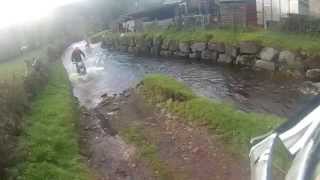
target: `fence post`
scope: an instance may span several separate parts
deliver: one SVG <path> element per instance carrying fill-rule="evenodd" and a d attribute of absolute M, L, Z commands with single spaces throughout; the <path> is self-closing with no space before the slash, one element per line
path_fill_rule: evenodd
<path fill-rule="evenodd" d="M 266 28 L 265 17 L 265 12 L 264 7 L 265 3 L 264 5 L 264 0 L 260 1 L 262 2 L 262 20 L 264 28 Z"/>
<path fill-rule="evenodd" d="M 281 21 L 282 12 L 281 9 L 281 0 L 279 0 L 279 21 Z"/>
<path fill-rule="evenodd" d="M 271 11 L 270 9 L 271 13 L 271 21 L 273 21 L 273 0 L 270 0 Z"/>

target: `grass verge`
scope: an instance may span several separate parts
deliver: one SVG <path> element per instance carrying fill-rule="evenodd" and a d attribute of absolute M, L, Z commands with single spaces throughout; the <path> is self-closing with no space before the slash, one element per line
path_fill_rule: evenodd
<path fill-rule="evenodd" d="M 180 31 L 174 30 L 168 30 L 160 32 L 147 32 L 145 36 L 159 36 L 165 39 L 176 40 L 180 42 L 222 42 L 228 44 L 237 44 L 242 41 L 253 41 L 258 43 L 264 46 L 272 47 L 289 50 L 297 52 L 303 51 L 311 55 L 320 55 L 320 48 L 318 44 L 320 44 L 320 36 L 318 35 L 302 33 L 295 33 L 281 32 L 261 30 L 257 29 L 253 30 L 247 30 L 239 29 L 241 30 L 225 29 L 207 29 L 197 28 L 189 31 L 185 30 Z"/>
<path fill-rule="evenodd" d="M 164 162 L 160 160 L 159 156 L 158 158 L 157 148 L 155 145 L 150 143 L 147 139 L 143 133 L 143 129 L 138 127 L 130 127 L 120 131 L 120 135 L 129 143 L 133 144 L 138 148 L 139 158 L 146 160 L 154 172 L 158 172 L 155 175 L 160 179 L 162 180 L 173 179 L 172 176 Z"/>
<path fill-rule="evenodd" d="M 23 76 L 26 70 L 25 60 L 31 60 L 36 57 L 40 57 L 44 56 L 45 51 L 43 49 L 40 49 L 32 51 L 26 53 L 23 55 L 9 61 L 1 62 L 0 63 L 0 80 L 6 80 L 11 78 L 14 76 L 18 77 L 19 78 Z"/>
<path fill-rule="evenodd" d="M 76 180 L 88 179 L 87 172 L 85 166 L 80 162 L 80 158 L 77 139 L 76 130 L 77 109 L 73 98 L 68 80 L 63 67 L 61 64 L 52 64 L 50 69 L 48 85 L 40 95 L 36 97 L 32 105 L 32 109 L 26 118 L 26 126 L 24 134 L 21 138 L 20 143 L 21 148 L 23 151 L 22 156 L 26 159 L 22 159 L 15 170 L 18 175 L 19 180 Z"/>
<path fill-rule="evenodd" d="M 230 105 L 216 102 L 200 97 L 195 96 L 189 88 L 184 85 L 184 84 L 164 75 L 154 74 L 156 75 L 150 75 L 145 77 L 142 83 L 141 91 L 145 97 L 153 103 L 160 103 L 173 113 L 176 113 L 181 116 L 187 121 L 199 124 L 205 124 L 215 134 L 221 135 L 224 140 L 224 142 L 237 152 L 244 153 L 248 153 L 249 143 L 250 139 L 267 132 L 279 126 L 284 120 L 273 116 L 261 114 L 243 112 Z M 178 97 L 185 97 L 183 98 L 175 98 Z"/>
<path fill-rule="evenodd" d="M 277 48 L 282 49 L 290 50 L 296 52 L 303 52 L 309 55 L 316 55 L 320 56 L 320 37 L 319 35 L 303 33 L 293 33 L 283 32 L 269 31 L 258 29 L 234 29 L 230 28 L 216 29 L 209 29 L 197 28 L 181 30 L 178 30 L 174 28 L 169 29 L 161 31 L 149 31 L 142 33 L 128 33 L 128 36 L 135 36 L 137 37 L 141 35 L 147 39 L 158 37 L 165 40 L 174 40 L 180 42 L 192 43 L 193 42 L 223 42 L 223 43 L 235 45 L 242 41 L 253 41 L 264 46 Z M 106 39 L 114 39 L 115 37 L 119 38 L 119 34 L 115 33 L 111 33 L 107 31 L 105 31 L 92 36 L 95 41 Z"/>

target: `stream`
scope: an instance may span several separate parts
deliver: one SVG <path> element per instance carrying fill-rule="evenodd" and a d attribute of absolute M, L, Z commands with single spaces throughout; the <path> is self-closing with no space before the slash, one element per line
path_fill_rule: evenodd
<path fill-rule="evenodd" d="M 89 108 L 94 108 L 101 100 L 101 95 L 106 93 L 109 95 L 117 94 L 131 87 L 135 87 L 142 79 L 146 74 L 155 73 L 167 74 L 180 80 L 187 84 L 197 94 L 218 101 L 226 102 L 234 105 L 243 111 L 250 112 L 269 113 L 284 117 L 289 117 L 307 101 L 308 97 L 300 92 L 302 81 L 294 80 L 273 80 L 268 76 L 261 73 L 256 73 L 251 70 L 203 64 L 199 62 L 195 62 L 189 63 L 185 60 L 177 59 L 169 59 L 149 57 L 139 57 L 117 52 L 113 52 L 100 48 L 99 44 L 92 45 L 90 49 L 86 49 L 84 41 L 68 47 L 63 57 L 63 61 L 73 86 L 74 95 L 79 98 L 80 104 Z M 72 51 L 75 46 L 80 47 L 87 55 L 85 62 L 88 71 L 87 75 L 83 76 L 78 75 L 75 68 L 70 59 Z"/>

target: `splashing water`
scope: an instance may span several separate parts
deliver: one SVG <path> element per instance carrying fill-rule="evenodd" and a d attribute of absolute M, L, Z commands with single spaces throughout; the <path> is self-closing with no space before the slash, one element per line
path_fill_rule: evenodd
<path fill-rule="evenodd" d="M 94 108 L 101 99 L 101 95 L 107 93 L 111 95 L 115 93 L 119 93 L 128 88 L 133 87 L 147 74 L 152 73 L 160 73 L 167 74 L 185 82 L 190 87 L 199 95 L 220 101 L 231 103 L 237 106 L 242 110 L 247 111 L 253 111 L 265 113 L 272 113 L 278 115 L 287 117 L 298 107 L 305 98 L 298 89 L 301 85 L 301 81 L 275 81 L 270 79 L 270 77 L 261 76 L 249 70 L 237 70 L 219 66 L 206 65 L 197 63 L 189 64 L 183 60 L 137 57 L 116 52 L 110 52 L 100 48 L 99 44 L 92 45 L 91 49 L 85 49 L 85 42 L 80 42 L 67 49 L 63 59 L 71 81 L 74 88 L 74 95 L 79 98 L 80 104 L 90 108 Z M 77 74 L 75 69 L 70 60 L 72 50 L 75 46 L 80 47 L 87 55 L 85 62 L 88 73 L 84 76 Z"/>

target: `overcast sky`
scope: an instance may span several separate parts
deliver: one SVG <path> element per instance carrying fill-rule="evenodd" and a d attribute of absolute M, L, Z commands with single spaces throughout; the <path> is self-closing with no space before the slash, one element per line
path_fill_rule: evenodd
<path fill-rule="evenodd" d="M 80 0 L 1 0 L 0 11 L 0 28 L 4 28 L 16 24 L 29 23 L 36 20 L 47 17 L 52 11 L 54 9 L 60 6 L 64 5 L 78 1 L 82 1 Z"/>

